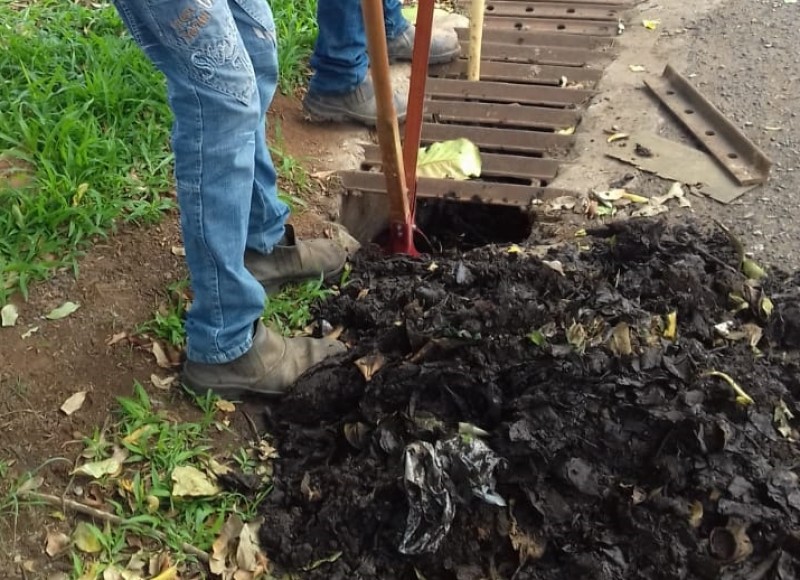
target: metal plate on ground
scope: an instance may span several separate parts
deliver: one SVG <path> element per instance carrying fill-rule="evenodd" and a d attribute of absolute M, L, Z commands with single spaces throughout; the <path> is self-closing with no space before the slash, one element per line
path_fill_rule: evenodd
<path fill-rule="evenodd" d="M 658 98 L 733 176 L 742 185 L 752 185 L 766 182 L 772 164 L 765 154 L 734 125 L 684 77 L 668 65 L 661 78 L 654 78 L 644 82 Z"/>
<path fill-rule="evenodd" d="M 627 141 L 627 146 L 610 145 L 611 150 L 606 155 L 632 165 L 644 171 L 656 174 L 664 178 L 695 186 L 704 194 L 724 204 L 729 203 L 755 187 L 755 185 L 740 185 L 710 156 L 704 152 L 648 133 L 633 133 Z M 635 146 L 639 145 L 649 151 L 651 156 L 636 155 Z"/>

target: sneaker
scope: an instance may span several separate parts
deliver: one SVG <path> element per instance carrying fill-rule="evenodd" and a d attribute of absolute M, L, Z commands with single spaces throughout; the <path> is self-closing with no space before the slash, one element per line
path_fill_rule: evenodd
<path fill-rule="evenodd" d="M 347 251 L 332 240 L 320 239 L 305 241 L 297 240 L 293 227 L 287 224 L 284 239 L 275 246 L 270 254 L 261 254 L 247 249 L 244 259 L 246 267 L 251 273 L 265 288 L 268 293 L 274 293 L 287 283 L 306 281 L 317 278 L 332 279 L 341 273 L 347 260 Z"/>
<path fill-rule="evenodd" d="M 377 123 L 377 106 L 372 79 L 368 76 L 360 85 L 350 93 L 329 95 L 308 92 L 303 101 L 303 108 L 308 118 L 315 122 L 340 122 L 353 121 L 371 127 L 375 127 Z M 395 108 L 399 123 L 403 122 L 406 116 L 407 96 L 395 92 L 394 97 Z"/>
<path fill-rule="evenodd" d="M 460 56 L 460 46 L 457 36 L 450 31 L 438 30 L 434 29 L 432 33 L 429 57 L 429 64 L 442 64 L 451 62 Z M 415 27 L 412 25 L 407 28 L 405 32 L 396 38 L 388 41 L 388 53 L 391 61 L 411 61 L 412 59 L 415 36 Z"/>
<path fill-rule="evenodd" d="M 252 348 L 242 356 L 228 363 L 208 364 L 186 361 L 183 370 L 183 384 L 198 394 L 203 395 L 210 391 L 228 400 L 244 397 L 244 395 L 281 396 L 287 393 L 298 378 L 309 369 L 329 357 L 346 351 L 345 345 L 338 341 L 326 338 L 318 339 L 304 337 L 296 338 L 287 338 L 269 329 L 260 320 L 256 323 Z"/>

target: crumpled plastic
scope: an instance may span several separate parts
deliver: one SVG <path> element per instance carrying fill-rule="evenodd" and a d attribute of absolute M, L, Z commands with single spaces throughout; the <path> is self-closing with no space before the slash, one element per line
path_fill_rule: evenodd
<path fill-rule="evenodd" d="M 406 446 L 404 457 L 404 479 L 409 507 L 404 535 L 398 550 L 403 554 L 410 555 L 436 552 L 449 532 L 456 513 L 456 503 L 466 504 L 474 497 L 492 505 L 505 506 L 506 502 L 495 490 L 495 470 L 505 462 L 480 439 L 457 436 L 446 440 L 437 441 L 435 446 L 428 442 L 416 441 Z"/>

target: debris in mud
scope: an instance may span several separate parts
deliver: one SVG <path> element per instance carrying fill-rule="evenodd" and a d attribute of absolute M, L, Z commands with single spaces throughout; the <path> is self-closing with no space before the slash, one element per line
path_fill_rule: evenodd
<path fill-rule="evenodd" d="M 588 230 L 587 236 L 543 249 L 520 243 L 515 253 L 494 246 L 436 256 L 435 262 L 364 252 L 356 257 L 350 282 L 320 308 L 319 317 L 341 326 L 350 351 L 307 372 L 287 398 L 269 406 L 266 418 L 280 456 L 274 460 L 273 491 L 264 502 L 260 541 L 272 562 L 305 578 L 460 579 L 501 578 L 556 580 L 560 579 L 800 578 L 800 493 L 796 442 L 800 377 L 795 352 L 779 352 L 800 345 L 800 277 L 773 272 L 760 282 L 742 274 L 740 254 L 724 231 L 641 219 Z M 475 444 L 488 461 L 478 468 L 445 459 L 461 456 Z M 731 320 L 730 333 L 750 325 L 746 338 L 722 335 L 716 327 Z M 366 374 L 354 362 L 382 360 Z M 410 448 L 416 460 L 407 473 Z M 761 307 L 766 298 L 773 306 L 769 313 Z M 474 475 L 489 476 L 478 486 Z M 543 262 L 560 263 L 559 272 Z M 427 534 L 408 536 L 409 528 Z"/>

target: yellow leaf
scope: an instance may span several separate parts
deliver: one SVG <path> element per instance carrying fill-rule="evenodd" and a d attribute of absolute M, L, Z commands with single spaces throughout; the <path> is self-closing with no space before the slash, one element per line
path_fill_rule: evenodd
<path fill-rule="evenodd" d="M 173 469 L 171 476 L 173 482 L 172 497 L 207 497 L 214 496 L 220 493 L 219 487 L 209 479 L 209 477 L 197 468 L 190 466 L 180 466 Z"/>
<path fill-rule="evenodd" d="M 663 333 L 663 337 L 673 341 L 676 339 L 677 333 L 677 312 L 673 311 L 667 315 L 667 326 Z"/>
<path fill-rule="evenodd" d="M 702 375 L 706 377 L 717 377 L 726 381 L 736 394 L 736 402 L 743 406 L 754 404 L 754 400 L 744 390 L 731 376 L 725 373 L 717 371 L 710 371 Z"/>
<path fill-rule="evenodd" d="M 572 135 L 575 133 L 576 127 L 572 126 L 571 127 L 567 127 L 563 129 L 557 131 L 557 134 L 562 135 Z"/>
<path fill-rule="evenodd" d="M 150 580 L 176 580 L 178 577 L 178 571 L 176 566 L 171 566 Z"/>
<path fill-rule="evenodd" d="M 627 139 L 629 138 L 629 134 L 619 132 L 621 133 L 616 133 L 608 137 L 607 141 L 608 143 L 612 143 L 616 141 Z"/>
<path fill-rule="evenodd" d="M 697 528 L 701 525 L 704 513 L 703 506 L 699 501 L 695 501 L 691 503 L 689 523 L 693 528 Z"/>
<path fill-rule="evenodd" d="M 512 254 L 518 254 L 522 251 L 520 247 L 516 244 L 512 244 L 507 250 L 507 253 Z"/>
<path fill-rule="evenodd" d="M 216 401 L 215 405 L 218 410 L 224 413 L 231 413 L 235 412 L 235 405 L 227 400 L 221 399 Z"/>
<path fill-rule="evenodd" d="M 646 19 L 642 21 L 643 26 L 649 30 L 654 30 L 659 26 L 660 22 L 660 20 L 648 20 Z"/>
<path fill-rule="evenodd" d="M 81 551 L 86 553 L 95 554 L 102 551 L 102 547 L 95 531 L 97 529 L 85 522 L 79 522 L 76 527 L 73 533 L 73 541 L 76 547 Z"/>
<path fill-rule="evenodd" d="M 622 197 L 634 203 L 639 203 L 643 204 L 645 203 L 649 203 L 649 198 L 628 192 L 622 193 Z"/>

